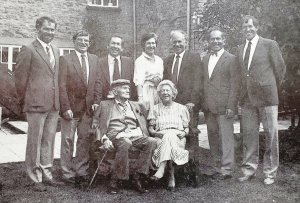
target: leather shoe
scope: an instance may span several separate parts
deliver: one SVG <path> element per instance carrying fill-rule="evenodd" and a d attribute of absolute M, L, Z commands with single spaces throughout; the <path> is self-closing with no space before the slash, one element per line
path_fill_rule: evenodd
<path fill-rule="evenodd" d="M 79 176 L 75 177 L 75 187 L 79 189 L 83 189 L 87 188 L 89 183 L 88 178 L 89 177 L 83 176 Z"/>
<path fill-rule="evenodd" d="M 73 177 L 69 178 L 62 178 L 62 181 L 67 184 L 75 184 L 75 178 Z"/>
<path fill-rule="evenodd" d="M 135 178 L 133 181 L 133 183 L 136 189 L 139 193 L 148 193 L 149 191 L 147 189 L 143 188 L 141 181 L 140 182 L 139 178 Z"/>
<path fill-rule="evenodd" d="M 44 185 L 43 183 L 39 182 L 38 183 L 34 183 L 33 186 L 33 190 L 37 192 L 43 192 L 47 190 L 47 189 Z"/>
<path fill-rule="evenodd" d="M 117 194 L 119 191 L 118 185 L 118 181 L 115 179 L 111 179 L 110 181 L 108 193 L 111 194 Z"/>
<path fill-rule="evenodd" d="M 275 182 L 274 178 L 268 178 L 270 177 L 264 179 L 264 184 L 266 185 L 270 185 L 274 183 Z"/>
<path fill-rule="evenodd" d="M 175 187 L 173 186 L 169 186 L 168 185 L 167 190 L 171 192 L 175 192 Z"/>
<path fill-rule="evenodd" d="M 250 175 L 246 175 L 239 178 L 238 179 L 239 182 L 243 182 L 248 181 L 255 178 L 256 175 L 254 174 Z"/>
<path fill-rule="evenodd" d="M 46 179 L 42 182 L 46 185 L 53 186 L 61 186 L 65 185 L 65 183 L 54 179 L 53 178 L 51 179 Z"/>

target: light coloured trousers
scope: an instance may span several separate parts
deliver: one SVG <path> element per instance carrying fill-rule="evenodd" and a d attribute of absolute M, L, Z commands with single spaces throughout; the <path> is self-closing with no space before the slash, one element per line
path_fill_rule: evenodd
<path fill-rule="evenodd" d="M 28 130 L 26 152 L 25 160 L 26 170 L 28 175 L 30 179 L 34 182 L 42 182 L 42 178 L 48 179 L 52 179 L 51 168 L 53 164 L 54 152 L 54 144 L 56 132 L 58 116 L 58 111 L 51 111 L 47 112 L 26 112 L 26 114 L 28 125 Z"/>
<path fill-rule="evenodd" d="M 242 172 L 246 175 L 250 175 L 254 174 L 257 169 L 259 160 L 259 128 L 260 122 L 262 122 L 265 134 L 265 151 L 263 161 L 263 171 L 266 177 L 273 178 L 275 177 L 279 164 L 279 156 L 278 133 L 278 106 L 254 107 L 249 104 L 242 106 L 242 117 L 241 122 L 243 138 L 243 155 Z"/>

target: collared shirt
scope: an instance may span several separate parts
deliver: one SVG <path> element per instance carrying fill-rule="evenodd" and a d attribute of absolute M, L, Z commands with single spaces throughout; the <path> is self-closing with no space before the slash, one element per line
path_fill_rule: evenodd
<path fill-rule="evenodd" d="M 126 115 L 130 116 L 134 118 L 135 118 L 135 115 L 132 109 L 130 104 L 129 104 L 128 100 L 124 103 L 126 106 Z M 116 103 L 117 103 L 119 108 L 121 108 L 121 110 L 124 110 L 123 103 L 121 102 L 116 99 L 115 98 Z"/>
<path fill-rule="evenodd" d="M 79 61 L 82 68 L 82 55 L 86 55 L 85 56 L 86 61 L 85 59 L 86 66 L 87 80 L 88 82 L 89 80 L 88 81 L 89 77 L 89 71 L 90 67 L 89 69 L 89 64 L 87 52 L 83 53 L 81 53 L 75 50 L 75 52 L 79 60 Z"/>
<path fill-rule="evenodd" d="M 50 43 L 48 44 L 44 42 L 38 38 L 37 39 L 38 41 L 42 46 L 46 54 L 48 55 L 47 51 L 47 47 L 49 48 L 50 58 L 51 56 L 50 60 L 53 60 L 53 67 L 55 64 L 55 60 L 54 53 L 52 49 L 52 47 Z"/>
<path fill-rule="evenodd" d="M 249 58 L 248 65 L 247 69 L 248 67 L 248 70 L 251 64 L 254 53 L 255 50 L 259 39 L 259 37 L 257 34 L 251 41 L 251 46 Z M 246 51 L 246 50 L 248 46 L 249 41 L 247 39 L 246 42 L 243 53 L 243 59 L 244 59 Z"/>
<path fill-rule="evenodd" d="M 114 62 L 115 57 L 114 57 L 109 54 L 108 55 L 108 64 L 109 68 L 110 82 L 110 84 L 113 80 L 114 65 L 115 61 Z M 121 60 L 120 55 L 115 58 L 118 59 L 119 72 L 121 75 Z"/>
<path fill-rule="evenodd" d="M 185 52 L 184 50 L 183 52 L 179 54 L 179 60 L 178 67 L 177 80 L 178 80 L 180 70 L 181 66 L 182 59 Z M 174 67 L 176 60 L 176 58 L 177 54 L 175 53 L 172 66 L 172 75 L 173 73 Z"/>
<path fill-rule="evenodd" d="M 208 65 L 208 70 L 209 78 L 210 78 L 215 67 L 218 61 L 224 52 L 224 49 L 223 48 L 217 52 L 216 51 L 216 56 L 215 54 L 211 54 L 209 58 Z"/>

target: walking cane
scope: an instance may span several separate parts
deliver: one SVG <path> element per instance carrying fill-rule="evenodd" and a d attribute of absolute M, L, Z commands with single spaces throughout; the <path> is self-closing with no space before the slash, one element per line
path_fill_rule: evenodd
<path fill-rule="evenodd" d="M 106 149 L 102 158 L 98 164 L 96 171 L 95 171 L 93 176 L 88 186 L 88 190 L 89 189 L 93 182 L 95 178 L 95 177 L 97 174 L 101 164 L 102 164 L 103 161 L 107 153 L 108 149 Z"/>

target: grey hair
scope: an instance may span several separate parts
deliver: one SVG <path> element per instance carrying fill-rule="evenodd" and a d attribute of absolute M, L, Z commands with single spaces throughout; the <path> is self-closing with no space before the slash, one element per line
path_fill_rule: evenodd
<path fill-rule="evenodd" d="M 170 41 L 172 41 L 174 35 L 179 33 L 183 35 L 186 42 L 187 44 L 188 42 L 188 37 L 187 33 L 182 30 L 172 30 L 170 33 Z"/>
<path fill-rule="evenodd" d="M 178 91 L 175 85 L 172 81 L 168 80 L 164 80 L 160 82 L 157 87 L 157 92 L 160 93 L 162 86 L 166 85 L 170 86 L 171 89 L 173 94 L 173 99 L 175 99 L 178 93 Z"/>

